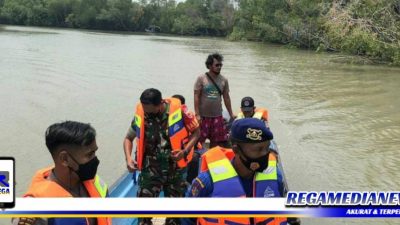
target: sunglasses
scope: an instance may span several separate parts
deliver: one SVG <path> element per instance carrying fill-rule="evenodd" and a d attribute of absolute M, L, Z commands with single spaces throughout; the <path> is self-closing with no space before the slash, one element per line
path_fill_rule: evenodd
<path fill-rule="evenodd" d="M 221 63 L 213 65 L 216 67 L 222 67 L 224 65 Z"/>

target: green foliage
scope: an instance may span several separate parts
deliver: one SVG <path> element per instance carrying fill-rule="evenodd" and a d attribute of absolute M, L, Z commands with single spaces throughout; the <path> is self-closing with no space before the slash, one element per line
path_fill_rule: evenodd
<path fill-rule="evenodd" d="M 183 35 L 186 34 L 195 34 L 193 33 L 197 30 L 196 29 L 195 21 L 190 18 L 190 17 L 185 15 L 181 15 L 181 16 L 175 19 L 173 24 L 172 31 L 172 32 Z"/>
<path fill-rule="evenodd" d="M 360 0 L 348 3 L 345 7 L 335 4 L 333 4 L 330 10 L 324 15 L 325 21 L 323 26 L 325 32 L 323 36 L 326 41 L 326 45 L 332 48 L 347 52 L 353 54 L 365 56 L 381 61 L 387 61 L 395 65 L 400 65 L 398 58 L 400 47 L 399 38 L 400 40 L 400 18 L 399 11 L 396 11 L 396 6 L 400 6 L 400 1 L 390 0 L 377 1 L 367 0 Z"/>
<path fill-rule="evenodd" d="M 341 51 L 374 59 L 388 62 L 395 65 L 400 65 L 400 0 L 289 0 L 188 0 L 178 3 L 174 0 L 141 0 L 137 1 L 127 0 L 0 0 L 0 23 L 24 25 L 49 26 L 112 30 L 143 31 L 150 27 L 159 27 L 161 32 L 183 35 L 198 35 L 225 36 L 232 40 L 246 40 L 279 43 L 296 48 L 307 48 L 319 51 Z"/>
<path fill-rule="evenodd" d="M 108 2 L 107 7 L 100 10 L 100 12 L 96 14 L 95 19 L 99 28 L 103 29 L 114 30 L 137 30 L 138 18 L 141 13 L 140 8 L 138 4 L 132 4 L 131 0 L 114 0 Z"/>
<path fill-rule="evenodd" d="M 22 25 L 50 25 L 49 20 L 48 10 L 45 6 L 45 2 L 40 0 L 2 0 L 2 6 L 0 10 L 0 22 Z"/>
<path fill-rule="evenodd" d="M 245 31 L 241 30 L 240 28 L 234 27 L 233 30 L 228 37 L 228 39 L 232 41 L 236 41 L 245 40 L 246 35 Z"/>
<path fill-rule="evenodd" d="M 400 65 L 399 56 L 400 42 L 400 0 L 384 0 L 380 1 L 368 0 L 336 0 L 332 1 L 322 0 L 239 0 L 240 8 L 235 14 L 235 24 L 232 32 L 229 37 L 232 41 L 242 39 L 281 43 L 296 47 L 309 48 L 319 51 L 328 50 L 342 51 L 357 55 L 366 56 L 374 59 L 387 61 L 396 65 Z"/>
<path fill-rule="evenodd" d="M 176 15 L 172 25 L 172 32 L 177 34 L 198 35 L 204 35 L 225 36 L 232 31 L 234 20 L 234 9 L 232 4 L 227 0 L 187 0 L 186 2 L 178 4 L 176 8 L 175 15 Z"/>
<path fill-rule="evenodd" d="M 76 3 L 77 4 L 75 0 L 67 0 L 63 1 L 57 0 L 51 0 L 47 2 L 47 7 L 49 16 L 50 24 L 54 26 L 64 27 L 68 26 L 66 18 L 73 12 L 73 7 Z"/>

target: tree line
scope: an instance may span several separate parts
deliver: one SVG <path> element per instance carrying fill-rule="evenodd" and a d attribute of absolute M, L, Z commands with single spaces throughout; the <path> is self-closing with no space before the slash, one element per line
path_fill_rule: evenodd
<path fill-rule="evenodd" d="M 232 28 L 234 11 L 233 6 L 228 0 L 189 0 L 178 4 L 173 0 L 142 0 L 138 1 L 126 0 L 0 0 L 0 23 L 9 24 L 35 26 L 47 26 L 92 29 L 123 31 L 143 31 L 150 26 L 154 25 L 160 28 L 161 32 L 168 33 L 186 35 L 199 35 L 226 36 Z"/>
<path fill-rule="evenodd" d="M 183 35 L 201 35 L 226 37 L 231 40 L 246 40 L 287 44 L 295 47 L 313 49 L 320 51 L 339 51 L 357 55 L 365 56 L 370 59 L 382 61 L 395 65 L 400 65 L 400 0 L 267 0 L 188 0 L 178 3 L 174 0 L 141 0 L 137 1 L 127 0 L 0 0 L 0 23 L 17 25 L 62 27 L 107 30 L 143 32 L 150 27 L 156 27 L 163 33 Z"/>

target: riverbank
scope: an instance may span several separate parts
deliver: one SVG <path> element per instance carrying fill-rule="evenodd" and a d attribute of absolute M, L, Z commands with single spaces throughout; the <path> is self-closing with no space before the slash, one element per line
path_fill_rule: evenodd
<path fill-rule="evenodd" d="M 386 61 L 381 60 L 376 58 L 369 58 L 371 57 L 352 55 L 344 52 L 334 51 L 324 51 L 312 49 L 300 48 L 296 46 L 290 44 L 274 43 L 263 42 L 259 40 L 230 40 L 229 37 L 201 36 L 203 35 L 194 36 L 188 35 L 179 35 L 172 33 L 155 33 L 126 31 L 104 30 L 93 29 L 71 28 L 59 27 L 37 26 L 12 25 L 4 24 L 0 24 L 0 33 L 6 26 L 17 27 L 34 28 L 38 28 L 51 29 L 63 31 L 71 31 L 94 32 L 108 34 L 138 35 L 146 36 L 147 35 L 163 37 L 190 38 L 196 39 L 199 38 L 203 39 L 212 38 L 218 40 L 226 40 L 233 43 L 257 43 L 265 45 L 271 45 L 271 44 L 289 49 L 303 51 L 310 51 L 316 53 L 320 53 L 332 55 L 336 55 L 338 57 L 334 57 L 330 60 L 335 63 L 349 64 L 360 65 L 371 65 L 393 67 L 398 67 L 398 65 L 394 65 Z M 7 31 L 10 32 L 9 28 Z"/>
<path fill-rule="evenodd" d="M 92 0 L 88 1 L 78 0 L 0 0 L 0 24 L 77 28 L 116 31 L 124 31 L 143 32 L 152 27 L 157 27 L 157 31 L 168 34 L 191 36 L 203 35 L 209 37 L 224 37 L 230 40 L 245 40 L 284 44 L 288 46 L 316 51 L 338 52 L 365 57 L 366 60 L 360 60 L 365 64 L 383 63 L 389 65 L 400 66 L 400 2 L 392 0 L 372 1 L 350 1 L 344 0 L 327 2 L 322 0 L 282 1 L 247 0 L 229 1 L 216 0 L 204 1 L 169 1 L 165 0 L 149 1 L 109 0 Z"/>

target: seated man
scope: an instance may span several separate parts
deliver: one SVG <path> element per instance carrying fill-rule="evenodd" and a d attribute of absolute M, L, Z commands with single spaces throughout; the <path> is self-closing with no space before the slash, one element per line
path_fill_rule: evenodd
<path fill-rule="evenodd" d="M 42 169 L 37 171 L 28 190 L 23 197 L 105 197 L 108 195 L 107 190 L 107 185 L 96 175 L 99 161 L 96 155 L 98 148 L 96 141 L 96 132 L 93 127 L 89 124 L 71 121 L 65 121 L 67 122 L 57 123 L 50 126 L 45 133 L 46 144 L 54 162 L 54 166 Z M 14 225 L 54 225 L 59 224 L 78 225 L 111 225 L 111 218 L 98 217 L 100 218 L 17 218 L 12 220 Z"/>
<path fill-rule="evenodd" d="M 273 135 L 261 120 L 253 118 L 244 118 L 234 122 L 231 129 L 231 139 L 233 149 L 226 149 L 219 147 L 212 148 L 204 154 L 202 158 L 201 172 L 198 177 L 194 180 L 188 194 L 189 197 L 263 197 L 267 198 L 274 197 L 283 197 L 286 193 L 285 187 L 281 173 L 277 164 L 275 154 L 272 154 L 268 147 L 273 137 Z M 245 225 L 250 224 L 286 224 L 287 218 L 197 218 L 197 224 L 241 224 Z M 218 171 L 215 170 L 217 165 Z"/>
<path fill-rule="evenodd" d="M 237 119 L 248 118 L 256 118 L 264 121 L 267 127 L 269 127 L 268 122 L 269 118 L 269 114 L 267 109 L 261 108 L 257 108 L 254 106 L 254 102 L 253 98 L 249 97 L 244 97 L 241 101 L 241 112 L 238 114 Z"/>
<path fill-rule="evenodd" d="M 248 118 L 254 118 L 262 120 L 269 129 L 269 113 L 267 109 L 261 108 L 257 108 L 254 106 L 254 102 L 253 98 L 249 97 L 244 97 L 241 101 L 241 112 L 238 114 L 237 119 Z M 276 154 L 278 154 L 277 146 L 276 146 L 275 142 L 271 141 L 270 144 L 269 148 Z"/>

